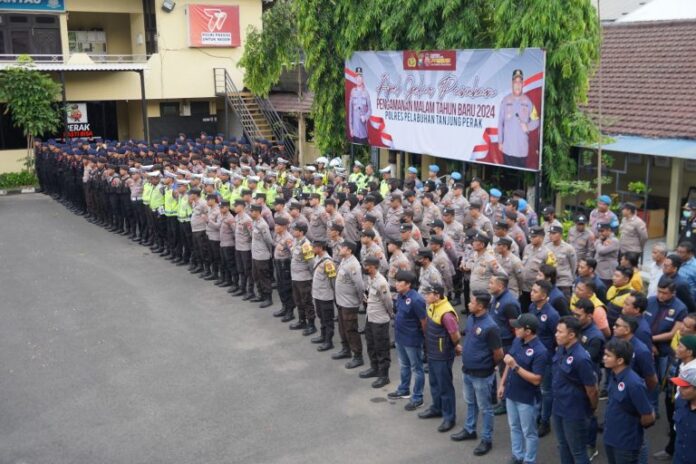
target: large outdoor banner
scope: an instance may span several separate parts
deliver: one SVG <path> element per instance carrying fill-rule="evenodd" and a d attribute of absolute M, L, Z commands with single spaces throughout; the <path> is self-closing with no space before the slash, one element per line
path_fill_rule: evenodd
<path fill-rule="evenodd" d="M 195 48 L 212 47 L 240 47 L 240 30 L 239 7 L 230 5 L 207 5 L 191 4 L 187 6 L 189 41 L 189 47 Z"/>
<path fill-rule="evenodd" d="M 65 12 L 65 0 L 0 0 L 0 11 L 4 10 L 38 12 Z"/>
<path fill-rule="evenodd" d="M 494 50 L 395 51 L 357 52 L 345 63 L 345 95 L 347 136 L 351 142 L 471 162 L 501 165 L 520 169 L 539 170 L 541 165 L 542 122 L 545 69 L 545 52 L 540 49 L 502 49 Z"/>

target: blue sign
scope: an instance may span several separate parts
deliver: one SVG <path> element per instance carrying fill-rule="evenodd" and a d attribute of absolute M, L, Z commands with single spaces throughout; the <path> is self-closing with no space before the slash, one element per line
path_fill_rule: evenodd
<path fill-rule="evenodd" d="M 0 0 L 0 10 L 22 11 L 39 12 L 37 11 L 46 12 L 65 12 L 65 0 Z"/>

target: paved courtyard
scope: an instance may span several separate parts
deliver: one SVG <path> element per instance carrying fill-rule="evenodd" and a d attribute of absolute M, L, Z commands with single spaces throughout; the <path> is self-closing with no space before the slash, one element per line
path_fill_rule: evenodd
<path fill-rule="evenodd" d="M 455 443 L 435 430 L 440 420 L 421 420 L 402 409 L 406 401 L 388 402 L 385 395 L 397 385 L 398 364 L 392 351 L 391 385 L 378 391 L 324 353 L 317 353 L 313 344 L 271 316 L 272 308 L 261 310 L 149 253 L 147 249 L 86 222 L 45 195 L 35 194 L 0 198 L 0 464 L 135 463 L 341 463 L 356 462 L 389 463 L 458 462 L 505 463 L 510 455 L 506 417 L 497 417 L 493 451 L 481 459 L 471 455 L 476 443 Z M 539 463 L 558 463 L 553 435 L 541 439 Z M 667 441 L 664 418 L 651 431 L 651 453 Z M 458 424 L 460 429 L 465 413 L 460 391 L 461 371 L 456 363 Z M 594 462 L 606 462 L 602 455 Z"/>

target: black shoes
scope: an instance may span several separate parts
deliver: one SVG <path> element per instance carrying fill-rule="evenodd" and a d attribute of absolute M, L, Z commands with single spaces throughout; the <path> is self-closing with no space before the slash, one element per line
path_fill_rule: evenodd
<path fill-rule="evenodd" d="M 407 411 L 414 411 L 423 405 L 423 401 L 422 400 L 418 402 L 409 401 L 403 408 Z"/>
<path fill-rule="evenodd" d="M 406 399 L 410 398 L 410 393 L 408 392 L 399 392 L 398 390 L 393 392 L 388 393 L 387 397 L 390 399 Z"/>
<path fill-rule="evenodd" d="M 263 300 L 259 306 L 259 308 L 266 308 L 272 306 L 273 304 L 272 300 L 270 296 L 268 296 Z"/>
<path fill-rule="evenodd" d="M 371 384 L 372 388 L 378 389 L 383 387 L 389 384 L 390 383 L 390 379 L 388 377 L 382 376 L 383 377 L 379 377 Z"/>
<path fill-rule="evenodd" d="M 354 356 L 352 359 L 345 364 L 345 368 L 348 369 L 353 369 L 361 366 L 364 365 L 363 359 L 362 356 Z"/>
<path fill-rule="evenodd" d="M 259 303 L 265 300 L 265 299 L 262 295 L 258 295 L 250 300 L 252 302 Z"/>
<path fill-rule="evenodd" d="M 550 427 L 549 423 L 545 422 L 540 422 L 539 426 L 538 427 L 538 437 L 541 438 L 549 434 L 550 432 Z"/>
<path fill-rule="evenodd" d="M 305 328 L 302 333 L 303 336 L 308 336 L 317 333 L 317 329 L 313 321 L 310 321 Z"/>
<path fill-rule="evenodd" d="M 477 439 L 477 433 L 475 432 L 468 432 L 465 427 L 459 432 L 451 435 L 450 437 L 452 441 L 460 441 L 473 440 Z"/>
<path fill-rule="evenodd" d="M 372 367 L 371 367 L 366 370 L 362 371 L 359 373 L 359 377 L 363 379 L 371 378 L 375 378 L 378 377 L 378 372 L 376 368 Z"/>
<path fill-rule="evenodd" d="M 289 328 L 291 330 L 302 330 L 306 328 L 307 326 L 306 321 L 302 320 L 298 320 L 298 321 L 290 325 Z"/>
<path fill-rule="evenodd" d="M 345 348 L 342 349 L 342 350 L 336 353 L 332 354 L 331 358 L 335 360 L 348 359 L 351 357 L 351 353 L 349 349 Z"/>
<path fill-rule="evenodd" d="M 449 421 L 445 420 L 437 428 L 438 432 L 444 433 L 450 431 L 455 426 L 455 422 L 453 421 Z"/>
<path fill-rule="evenodd" d="M 272 313 L 273 317 L 279 317 L 277 318 L 283 317 L 285 316 L 287 311 L 285 308 L 282 308 Z"/>
<path fill-rule="evenodd" d="M 255 294 L 253 293 L 245 293 L 242 299 L 244 301 L 248 301 L 253 299 L 254 297 L 255 299 Z"/>
<path fill-rule="evenodd" d="M 330 341 L 326 341 L 317 347 L 317 351 L 322 352 L 330 350 L 334 348 L 334 346 L 332 342 Z"/>
<path fill-rule="evenodd" d="M 285 323 L 290 321 L 294 319 L 295 318 L 293 312 L 294 311 L 289 311 L 282 317 L 281 322 Z"/>
<path fill-rule="evenodd" d="M 418 418 L 424 419 L 437 418 L 442 417 L 442 413 L 434 410 L 430 408 L 429 408 L 418 414 Z"/>
<path fill-rule="evenodd" d="M 324 341 L 324 336 L 323 334 L 316 337 L 313 337 L 310 341 L 311 343 L 316 344 L 323 344 L 325 340 Z"/>
<path fill-rule="evenodd" d="M 490 441 L 482 440 L 476 448 L 474 449 L 473 454 L 476 456 L 482 456 L 488 453 L 492 448 L 492 444 Z"/>

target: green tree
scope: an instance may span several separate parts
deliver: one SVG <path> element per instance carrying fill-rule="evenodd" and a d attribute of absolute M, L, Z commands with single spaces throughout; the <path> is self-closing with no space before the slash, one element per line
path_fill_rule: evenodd
<path fill-rule="evenodd" d="M 244 53 L 237 66 L 245 68 L 244 84 L 254 93 L 266 97 L 284 70 L 295 65 L 300 61 L 299 46 L 296 29 L 296 23 L 290 0 L 280 0 L 262 14 L 263 32 L 253 26 L 249 26 Z"/>
<path fill-rule="evenodd" d="M 19 56 L 16 66 L 9 66 L 0 73 L 0 100 L 6 103 L 5 113 L 11 116 L 14 125 L 22 130 L 27 139 L 27 155 L 25 161 L 25 165 L 29 170 L 33 169 L 34 162 L 33 147 L 33 138 L 55 131 L 61 126 L 61 109 L 56 103 L 61 94 L 61 85 L 52 80 L 50 76 L 40 72 L 33 68 L 33 62 L 29 56 Z"/>

